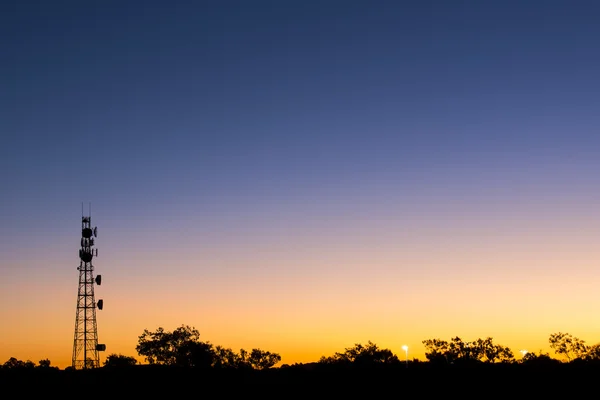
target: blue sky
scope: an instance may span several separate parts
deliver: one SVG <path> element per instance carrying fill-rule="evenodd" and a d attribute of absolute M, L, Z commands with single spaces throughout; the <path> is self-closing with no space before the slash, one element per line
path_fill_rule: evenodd
<path fill-rule="evenodd" d="M 84 200 L 129 192 L 122 200 L 136 203 L 157 201 L 174 193 L 196 197 L 280 194 L 294 196 L 300 192 L 337 184 L 345 188 L 384 180 L 408 187 L 429 180 L 486 180 L 486 172 L 500 170 L 516 179 L 542 164 L 584 164 L 594 157 L 598 109 L 596 72 L 600 59 L 595 47 L 597 6 L 592 2 L 338 2 L 257 2 L 175 2 L 106 2 L 94 6 L 67 2 L 24 2 L 4 6 L 3 36 L 12 38 L 5 45 L 2 105 L 5 136 L 3 179 L 10 187 L 8 201 L 21 203 L 35 193 L 61 193 L 57 186 Z"/>

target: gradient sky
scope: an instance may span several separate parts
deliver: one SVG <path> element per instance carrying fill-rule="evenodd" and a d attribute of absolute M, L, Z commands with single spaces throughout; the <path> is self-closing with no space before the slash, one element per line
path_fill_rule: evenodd
<path fill-rule="evenodd" d="M 280 353 L 283 363 L 310 362 L 369 340 L 404 357 L 401 345 L 409 345 L 409 357 L 424 359 L 423 339 L 460 337 L 466 340 L 489 337 L 513 350 L 548 351 L 549 334 L 566 331 L 593 345 L 600 341 L 600 208 L 600 4 L 596 1 L 334 1 L 55 1 L 12 0 L 0 2 L 0 364 L 12 357 L 36 362 L 46 357 L 62 369 L 71 363 L 77 292 L 82 202 L 92 208 L 92 224 L 98 227 L 96 271 L 104 277 L 95 297 L 104 299 L 104 310 L 98 312 L 98 334 L 108 353 L 136 356 L 135 346 L 144 329 L 174 329 L 183 324 L 197 327 L 203 340 L 237 350 L 259 348 Z"/>

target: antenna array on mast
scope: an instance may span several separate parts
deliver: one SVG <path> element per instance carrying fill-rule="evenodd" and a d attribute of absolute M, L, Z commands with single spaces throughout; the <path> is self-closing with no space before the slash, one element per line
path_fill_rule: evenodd
<path fill-rule="evenodd" d="M 91 202 L 88 216 L 83 216 L 83 202 L 81 219 L 82 225 L 79 255 L 80 264 L 77 268 L 79 272 L 79 279 L 72 362 L 72 368 L 77 369 L 95 368 L 100 367 L 99 352 L 105 350 L 107 346 L 98 343 L 98 339 L 96 315 L 96 308 L 103 310 L 103 300 L 95 301 L 94 284 L 101 285 L 101 275 L 94 276 L 94 268 L 91 260 L 98 255 L 98 251 L 94 246 L 97 235 L 97 228 L 91 226 Z"/>

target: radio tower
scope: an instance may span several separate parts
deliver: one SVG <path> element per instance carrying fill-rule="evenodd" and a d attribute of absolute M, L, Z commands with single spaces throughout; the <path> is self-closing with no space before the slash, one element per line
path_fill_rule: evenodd
<path fill-rule="evenodd" d="M 83 216 L 83 203 L 82 206 L 82 229 L 81 248 L 79 252 L 80 264 L 78 268 L 79 274 L 79 279 L 72 362 L 72 369 L 83 369 L 96 368 L 100 366 L 99 351 L 104 351 L 107 347 L 103 344 L 98 344 L 98 340 L 96 316 L 96 307 L 101 311 L 103 307 L 103 300 L 95 301 L 94 292 L 94 284 L 101 285 L 101 275 L 94 276 L 92 258 L 98 254 L 98 250 L 94 248 L 94 239 L 97 235 L 97 228 L 91 226 L 91 203 L 89 216 Z"/>

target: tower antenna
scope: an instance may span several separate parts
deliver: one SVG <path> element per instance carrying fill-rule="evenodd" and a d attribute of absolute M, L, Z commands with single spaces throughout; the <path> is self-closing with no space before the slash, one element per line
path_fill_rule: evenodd
<path fill-rule="evenodd" d="M 79 251 L 80 264 L 77 268 L 79 272 L 79 279 L 74 337 L 72 361 L 72 369 L 83 369 L 96 368 L 100 366 L 99 357 L 99 351 L 106 351 L 106 345 L 98 343 L 98 339 L 96 315 L 96 308 L 103 310 L 103 299 L 95 301 L 94 284 L 101 285 L 101 275 L 94 276 L 94 268 L 92 264 L 93 256 L 97 257 L 98 251 L 94 247 L 94 239 L 97 235 L 97 227 L 91 228 L 91 202 L 89 206 L 89 216 L 83 216 L 83 201 L 82 204 L 82 216 L 81 247 Z"/>

